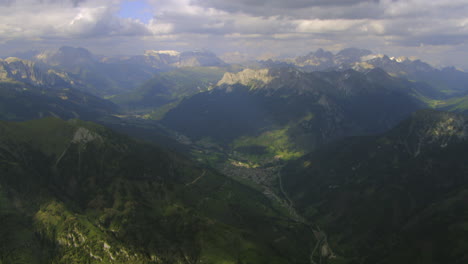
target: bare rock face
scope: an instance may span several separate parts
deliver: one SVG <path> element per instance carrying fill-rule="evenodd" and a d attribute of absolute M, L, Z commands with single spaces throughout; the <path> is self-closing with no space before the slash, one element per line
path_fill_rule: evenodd
<path fill-rule="evenodd" d="M 444 148 L 450 145 L 456 144 L 467 139 L 468 133 L 468 119 L 463 115 L 445 112 L 439 112 L 432 110 L 423 110 L 413 114 L 411 119 L 407 120 L 401 127 L 396 129 L 400 134 L 406 136 L 400 138 L 403 142 L 408 152 L 414 156 L 418 156 L 423 152 L 435 148 Z"/>
<path fill-rule="evenodd" d="M 217 86 L 226 85 L 241 84 L 247 86 L 255 83 L 266 84 L 270 83 L 275 77 L 270 74 L 270 70 L 268 69 L 252 70 L 254 69 L 246 69 L 238 73 L 228 73 L 230 72 L 225 73 L 222 79 L 218 82 Z"/>
<path fill-rule="evenodd" d="M 71 81 L 68 75 L 65 73 L 43 67 L 32 61 L 25 60 L 14 57 L 10 57 L 4 60 L 0 60 L 0 80 L 5 81 L 17 81 L 26 83 L 32 85 L 36 86 L 59 85 L 66 87 L 70 86 Z"/>
<path fill-rule="evenodd" d="M 213 53 L 205 50 L 200 50 L 196 51 L 183 52 L 177 57 L 179 58 L 178 62 L 173 66 L 180 67 L 196 67 L 203 66 L 201 67 L 212 66 L 221 66 L 225 65 L 225 63 Z"/>
<path fill-rule="evenodd" d="M 103 140 L 101 136 L 83 127 L 79 127 L 75 133 L 72 140 L 72 143 L 81 143 L 85 144 L 94 141 L 102 142 Z"/>
<path fill-rule="evenodd" d="M 165 69 L 189 67 L 213 67 L 226 65 L 226 63 L 219 58 L 214 53 L 207 51 L 193 51 L 181 52 L 173 50 L 148 50 L 142 55 L 121 58 L 121 61 L 125 61 L 160 69 Z M 115 58 L 106 58 L 107 63 L 115 61 Z"/>
<path fill-rule="evenodd" d="M 10 57 L 4 60 L 0 60 L 0 79 L 5 80 L 11 80 L 24 79 L 28 78 L 32 80 L 36 80 L 36 73 L 33 68 L 34 68 L 34 63 L 29 61 L 23 60 L 14 57 Z"/>
<path fill-rule="evenodd" d="M 316 52 L 312 52 L 304 56 L 299 57 L 295 59 L 295 64 L 302 67 L 306 66 L 310 66 L 319 67 L 325 68 L 333 66 L 333 60 L 334 56 L 332 52 L 326 51 L 322 49 L 318 49 Z"/>
<path fill-rule="evenodd" d="M 94 63 L 96 61 L 92 53 L 86 49 L 82 48 L 77 48 L 64 46 L 57 50 L 53 51 L 46 51 L 36 55 L 35 59 L 42 62 L 52 66 L 59 66 L 71 68 L 77 65 L 85 65 Z"/>

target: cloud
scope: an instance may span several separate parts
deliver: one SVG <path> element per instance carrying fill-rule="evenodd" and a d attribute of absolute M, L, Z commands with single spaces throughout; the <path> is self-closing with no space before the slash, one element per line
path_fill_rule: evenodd
<path fill-rule="evenodd" d="M 345 6 L 347 7 L 360 4 L 374 3 L 378 0 L 291 0 L 287 1 L 277 0 L 240 0 L 236 1 L 222 0 L 192 0 L 192 4 L 206 7 L 210 7 L 230 12 L 240 12 L 253 14 L 274 15 L 279 15 L 284 14 L 285 11 L 290 10 L 294 10 L 317 7 L 341 7 Z"/>
<path fill-rule="evenodd" d="M 192 49 L 197 48 L 207 48 L 222 53 L 235 51 L 243 53 L 286 53 L 291 54 L 304 53 L 320 47 L 329 48 L 335 50 L 346 47 L 354 46 L 396 54 L 410 52 L 425 54 L 430 58 L 444 58 L 434 53 L 453 50 L 453 54 L 467 57 L 468 53 L 461 48 L 468 44 L 468 0 L 289 0 L 144 0 L 144 6 L 150 6 L 149 10 L 143 10 L 152 15 L 152 19 L 142 21 L 137 18 L 125 18 L 118 15 L 124 0 L 0 0 L 0 43 L 4 43 L 3 48 L 18 45 L 48 45 L 52 43 L 81 43 L 95 50 L 111 50 L 117 52 L 137 52 L 146 48 Z"/>
<path fill-rule="evenodd" d="M 25 39 L 45 39 L 49 38 L 62 39 L 69 39 L 112 36 L 120 35 L 129 36 L 137 36 L 151 34 L 150 29 L 143 23 L 135 19 L 123 18 L 116 16 L 119 6 L 119 1 L 107 1 L 99 0 L 95 1 L 77 0 L 10 0 L 2 2 L 3 6 L 0 10 L 0 40 Z"/>
<path fill-rule="evenodd" d="M 60 28 L 62 34 L 78 37 L 98 37 L 118 35 L 129 36 L 137 36 L 151 34 L 151 29 L 149 28 L 143 23 L 137 20 L 128 18 L 120 18 L 116 17 L 111 9 L 104 7 L 95 7 L 93 8 L 80 8 L 80 10 L 71 21 Z"/>
<path fill-rule="evenodd" d="M 3 0 L 0 2 L 0 6 L 8 6 L 6 7 L 13 6 L 18 6 L 35 5 L 39 4 L 43 5 L 50 5 L 48 4 L 57 5 L 61 5 L 66 6 L 71 5 L 75 7 L 82 3 L 86 2 L 88 0 Z"/>

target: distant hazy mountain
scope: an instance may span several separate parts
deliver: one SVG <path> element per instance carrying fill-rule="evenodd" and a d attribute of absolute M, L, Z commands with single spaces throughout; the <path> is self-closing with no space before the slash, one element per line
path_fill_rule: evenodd
<path fill-rule="evenodd" d="M 27 120 L 50 116 L 60 117 L 64 119 L 75 118 L 80 118 L 88 120 L 96 120 L 102 117 L 118 113 L 118 109 L 116 105 L 108 101 L 72 88 L 54 88 L 43 86 L 39 87 L 19 82 L 8 82 L 0 81 L 0 120 Z"/>
<path fill-rule="evenodd" d="M 8 58 L 0 61 L 0 120 L 7 120 L 22 121 L 52 116 L 64 119 L 78 118 L 88 120 L 97 121 L 115 129 L 141 139 L 162 144 L 166 147 L 180 149 L 179 145 L 169 138 L 168 133 L 152 122 L 141 122 L 137 120 L 117 118 L 116 114 L 122 114 L 123 110 L 112 102 L 82 91 L 81 87 L 65 72 L 56 71 L 41 63 L 13 58 Z M 177 88 L 170 85 L 166 89 L 174 89 L 170 93 L 177 94 Z"/>
<path fill-rule="evenodd" d="M 468 258 L 465 241 L 467 215 L 468 167 L 465 159 L 468 154 L 468 117 L 460 115 L 426 110 L 419 111 L 390 131 L 379 136 L 369 137 L 350 138 L 325 147 L 286 166 L 282 172 L 283 186 L 297 208 L 310 220 L 320 224 L 329 232 L 328 240 L 336 249 L 335 253 L 348 258 L 351 263 L 375 264 L 386 263 L 464 263 Z"/>
<path fill-rule="evenodd" d="M 257 191 L 236 182 L 212 170 L 198 167 L 188 160 L 176 154 L 163 151 L 153 146 L 136 142 L 95 124 L 77 120 L 65 121 L 52 118 L 20 123 L 0 122 L 0 259 L 2 263 L 128 263 L 144 264 L 151 263 L 308 263 L 313 237 L 311 230 L 303 224 L 291 222 L 287 214 Z"/>
<path fill-rule="evenodd" d="M 299 66 L 303 66 L 301 67 L 307 66 L 316 67 L 316 69 L 324 69 L 329 68 L 334 66 L 334 54 L 328 51 L 326 51 L 322 49 L 319 49 L 315 52 L 311 52 L 305 56 L 301 56 L 295 59 L 294 62 Z"/>
<path fill-rule="evenodd" d="M 176 64 L 177 67 L 185 67 L 208 66 L 222 66 L 227 65 L 213 53 L 205 50 L 200 50 L 202 51 L 198 51 L 184 52 L 180 53 L 179 60 Z"/>
<path fill-rule="evenodd" d="M 468 74 L 453 68 L 438 69 L 413 58 L 393 58 L 359 49 L 345 49 L 335 54 L 321 49 L 294 59 L 256 62 L 248 69 L 226 64 L 213 53 L 206 51 L 180 52 L 172 50 L 150 50 L 141 55 L 108 57 L 97 56 L 82 48 L 63 47 L 53 51 L 30 52 L 0 60 L 0 120 L 30 121 L 19 123 L 0 121 L 0 263 L 134 263 L 183 264 L 200 263 L 391 264 L 426 264 L 467 263 L 468 189 L 468 119 L 465 115 L 420 109 L 433 108 L 468 113 Z M 77 118 L 99 123 L 147 142 L 133 140 L 94 123 L 81 121 Z M 204 161 L 224 171 L 229 177 L 199 165 Z M 174 149 L 194 158 L 196 162 L 162 148 Z"/>
<path fill-rule="evenodd" d="M 32 61 L 24 60 L 14 57 L 10 57 L 4 60 L 0 59 L 0 81 L 14 81 L 23 82 L 35 86 L 59 86 L 64 88 L 73 86 L 74 82 L 66 72 L 58 70 L 58 71 L 53 70 L 45 66 Z"/>
<path fill-rule="evenodd" d="M 128 91 L 136 87 L 152 77 L 157 70 L 149 66 L 129 63 L 105 63 L 101 61 L 101 58 L 82 48 L 62 47 L 56 50 L 40 52 L 31 59 L 57 71 L 66 72 L 68 76 L 74 80 L 76 85 L 82 90 L 102 97 L 114 95 Z"/>
<path fill-rule="evenodd" d="M 225 66 L 226 64 L 214 54 L 208 51 L 179 52 L 170 50 L 162 51 L 146 51 L 144 55 L 131 56 L 111 57 L 96 56 L 84 48 L 77 48 L 64 46 L 57 50 L 53 50 L 40 52 L 29 52 L 18 54 L 17 55 L 29 60 L 43 64 L 57 71 L 64 72 L 78 84 L 82 90 L 98 96 L 105 97 L 128 92 L 149 80 L 155 73 L 181 67 L 194 67 Z"/>
<path fill-rule="evenodd" d="M 142 55 L 109 57 L 97 56 L 82 48 L 64 47 L 57 50 L 38 52 L 28 52 L 16 55 L 22 58 L 43 64 L 57 72 L 62 72 L 84 91 L 103 97 L 111 96 L 129 92 L 145 83 L 157 72 L 187 67 L 226 67 L 227 65 L 213 53 L 205 50 L 181 52 L 170 50 L 148 50 Z M 359 71 L 366 71 L 376 68 L 381 68 L 391 75 L 427 83 L 445 94 L 445 98 L 455 95 L 460 96 L 467 92 L 468 73 L 456 69 L 452 67 L 441 69 L 434 68 L 428 64 L 414 58 L 398 57 L 389 57 L 384 55 L 374 54 L 368 50 L 353 48 L 349 48 L 340 51 L 335 54 L 331 52 L 321 49 L 293 59 L 261 61 L 252 66 L 259 68 L 273 68 L 296 67 L 307 72 L 316 71 L 344 70 L 351 69 Z"/>
<path fill-rule="evenodd" d="M 351 48 L 347 48 L 340 51 L 334 56 L 334 64 L 336 65 L 340 65 L 352 63 L 361 61 L 362 60 L 373 53 L 372 51 L 364 49 Z"/>
<path fill-rule="evenodd" d="M 341 51 L 336 54 L 326 51 L 322 49 L 318 49 L 316 52 L 312 52 L 304 56 L 297 57 L 293 61 L 294 64 L 306 70 L 312 71 L 316 71 L 325 70 L 336 67 L 342 65 L 361 61 L 361 58 L 372 54 L 372 52 L 368 50 L 359 49 L 353 48 L 348 48 Z"/>
<path fill-rule="evenodd" d="M 293 59 L 279 60 L 274 60 L 260 61 L 260 65 L 267 68 L 290 67 L 297 67 L 303 70 L 308 71 L 323 71 L 327 70 L 334 69 L 344 64 L 350 64 L 358 62 L 361 62 L 363 58 L 372 54 L 372 52 L 368 50 L 363 49 L 351 48 L 344 49 L 335 54 L 329 51 L 320 48 L 316 52 L 311 52 L 303 56 L 299 56 Z"/>
<path fill-rule="evenodd" d="M 241 149 L 248 146 L 257 146 L 270 155 L 285 155 L 289 152 L 298 153 L 310 150 L 323 143 L 350 135 L 361 135 L 382 132 L 392 127 L 415 111 L 426 106 L 415 97 L 422 93 L 437 93 L 429 86 L 392 77 L 379 68 L 363 73 L 352 70 L 340 72 L 303 72 L 294 68 L 246 70 L 236 73 L 226 73 L 216 88 L 184 100 L 175 108 L 168 112 L 162 122 L 171 128 L 195 139 L 209 137 L 221 143 Z M 276 144 L 280 145 L 272 148 Z"/>
<path fill-rule="evenodd" d="M 147 66 L 163 70 L 185 67 L 201 67 L 224 66 L 228 65 L 225 63 L 212 52 L 205 50 L 192 51 L 180 52 L 172 50 L 147 50 L 144 55 L 140 55 L 119 57 L 111 58 L 113 57 L 107 57 L 101 60 L 107 63 L 117 63 L 115 62 L 132 63 Z"/>
<path fill-rule="evenodd" d="M 103 116 L 117 113 L 117 106 L 110 102 L 81 91 L 73 78 L 71 78 L 66 72 L 51 69 L 39 63 L 15 58 L 8 58 L 4 60 L 0 60 L 0 118 L 4 120 L 25 120 L 38 118 L 48 116 L 54 116 L 64 118 L 80 118 L 90 120 L 95 120 Z"/>
<path fill-rule="evenodd" d="M 438 89 L 446 94 L 446 96 L 465 94 L 468 92 L 468 73 L 459 70 L 453 67 L 449 67 L 442 69 L 437 69 L 428 64 L 417 59 L 403 57 L 393 58 L 383 55 L 376 56 L 368 56 L 366 61 L 356 62 L 349 64 L 345 64 L 341 66 L 342 69 L 351 68 L 360 71 L 364 71 L 373 68 L 380 68 L 395 76 L 403 77 L 408 79 L 426 83 Z"/>
<path fill-rule="evenodd" d="M 217 67 L 185 67 L 158 73 L 152 78 L 133 91 L 113 97 L 111 100 L 125 109 L 134 113 L 150 113 L 151 116 L 157 119 L 161 117 L 171 108 L 176 106 L 179 101 L 186 97 L 189 97 L 200 92 L 207 91 L 209 87 L 215 85 L 222 77 L 225 72 L 229 68 Z"/>
<path fill-rule="evenodd" d="M 96 62 L 97 58 L 89 51 L 87 49 L 64 46 L 57 50 L 43 52 L 36 55 L 33 59 L 35 59 L 51 66 L 59 66 L 63 67 L 68 70 L 72 70 L 77 66 L 83 66 L 90 65 Z"/>
<path fill-rule="evenodd" d="M 300 56 L 294 59 L 273 61 L 273 60 L 260 62 L 264 67 L 275 68 L 288 66 L 297 67 L 306 71 L 344 70 L 353 69 L 359 71 L 366 71 L 376 68 L 380 68 L 393 76 L 401 77 L 413 81 L 423 82 L 434 87 L 445 94 L 444 98 L 466 94 L 468 91 L 468 73 L 464 72 L 453 67 L 448 67 L 441 69 L 436 68 L 420 60 L 413 57 L 391 57 L 381 54 L 375 54 L 368 50 L 352 48 L 348 48 L 340 51 L 336 54 L 322 49 L 319 49 L 304 56 Z"/>

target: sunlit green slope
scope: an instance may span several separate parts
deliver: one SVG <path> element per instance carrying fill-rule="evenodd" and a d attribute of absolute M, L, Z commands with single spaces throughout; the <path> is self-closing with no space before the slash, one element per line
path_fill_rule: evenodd
<path fill-rule="evenodd" d="M 0 122 L 0 263 L 307 263 L 311 245 L 312 235 L 307 227 L 289 220 L 289 216 L 279 207 L 254 190 L 237 183 L 214 171 L 196 166 L 187 159 L 114 133 L 100 126 L 76 120 L 64 121 L 52 118 L 20 123 Z"/>

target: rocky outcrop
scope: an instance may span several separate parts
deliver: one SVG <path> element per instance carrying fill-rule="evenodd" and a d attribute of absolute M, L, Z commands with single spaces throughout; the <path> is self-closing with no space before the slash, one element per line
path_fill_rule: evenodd
<path fill-rule="evenodd" d="M 267 84 L 277 77 L 272 76 L 269 69 L 262 69 L 258 70 L 250 69 L 246 69 L 238 73 L 232 73 L 228 72 L 224 74 L 223 78 L 218 82 L 217 86 L 226 85 L 241 84 L 247 86 L 255 83 L 262 84 Z"/>
<path fill-rule="evenodd" d="M 142 55 L 132 56 L 124 58 L 120 61 L 126 61 L 159 69 L 164 69 L 188 67 L 201 67 L 222 66 L 227 65 L 213 53 L 208 51 L 196 51 L 180 52 L 173 50 L 148 50 Z M 116 61 L 111 58 L 106 60 L 107 63 Z"/>
<path fill-rule="evenodd" d="M 80 143 L 85 144 L 94 141 L 102 142 L 103 140 L 101 136 L 83 127 L 79 127 L 75 133 L 72 140 L 72 143 Z"/>
<path fill-rule="evenodd" d="M 418 156 L 425 151 L 436 148 L 436 149 L 445 148 L 450 145 L 456 144 L 467 139 L 468 133 L 468 120 L 466 116 L 447 112 L 440 112 L 432 110 L 422 110 L 413 114 L 412 117 L 395 129 L 394 135 L 398 135 L 399 140 L 404 144 L 406 151 L 414 156 Z"/>
<path fill-rule="evenodd" d="M 67 74 L 63 72 L 59 72 L 55 70 L 49 69 L 45 67 L 34 62 L 13 57 L 10 57 L 4 60 L 0 60 L 0 80 L 5 81 L 17 81 L 26 83 L 35 86 L 49 86 L 60 85 L 66 87 L 70 87 L 72 84 L 72 82 Z"/>

